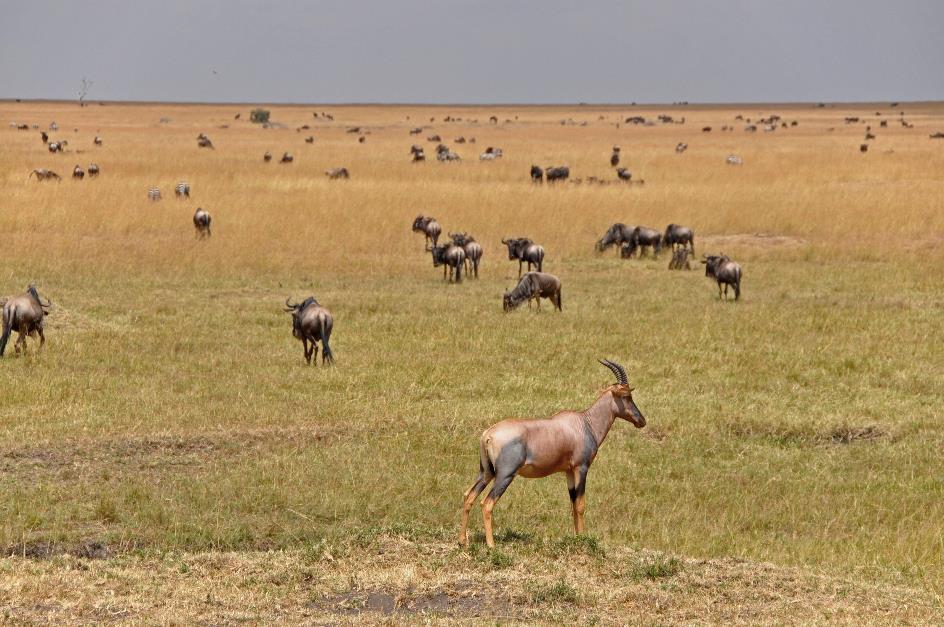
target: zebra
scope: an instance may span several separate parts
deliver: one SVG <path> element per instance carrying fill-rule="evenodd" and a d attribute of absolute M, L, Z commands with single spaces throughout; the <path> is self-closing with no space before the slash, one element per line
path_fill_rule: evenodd
<path fill-rule="evenodd" d="M 157 186 L 153 186 L 148 189 L 148 193 L 147 193 L 149 201 L 158 201 L 162 199 L 161 191 Z"/>
<path fill-rule="evenodd" d="M 190 184 L 184 181 L 182 181 L 177 183 L 175 187 L 175 197 L 179 199 L 186 197 L 188 200 L 190 197 Z"/>

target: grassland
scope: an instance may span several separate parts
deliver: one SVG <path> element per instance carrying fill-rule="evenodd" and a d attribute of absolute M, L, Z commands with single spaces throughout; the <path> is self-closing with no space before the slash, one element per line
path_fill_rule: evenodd
<path fill-rule="evenodd" d="M 139 583 L 152 574 L 191 600 L 210 592 L 187 569 L 210 564 L 221 605 L 180 602 L 162 619 L 219 617 L 271 620 L 280 602 L 290 618 L 361 619 L 341 610 L 369 594 L 463 596 L 466 585 L 489 585 L 497 605 L 483 616 L 566 621 L 575 607 L 583 619 L 685 622 L 938 621 L 944 581 L 943 345 L 944 143 L 927 137 L 944 126 L 943 105 L 672 107 L 473 108 L 453 107 L 272 107 L 284 130 L 249 124 L 247 106 L 94 105 L 81 109 L 70 103 L 0 103 L 1 294 L 16 294 L 31 280 L 54 302 L 44 351 L 0 361 L 0 547 L 7 549 L 0 603 L 14 619 L 132 620 L 154 616 L 160 595 Z M 461 495 L 475 477 L 477 436 L 488 425 L 507 416 L 539 416 L 588 405 L 611 375 L 594 361 L 603 356 L 625 363 L 650 426 L 641 431 L 617 424 L 590 473 L 587 518 L 594 548 L 572 560 L 558 549 L 570 527 L 564 480 L 516 481 L 495 512 L 507 541 L 496 554 L 452 550 Z M 724 251 L 744 265 L 744 297 L 737 305 L 722 303 L 702 272 L 667 272 L 667 259 L 626 261 L 593 251 L 593 242 L 615 221 L 659 227 L 674 221 L 694 227 L 698 252 Z M 562 277 L 564 312 L 501 312 L 501 293 L 514 284 L 518 266 L 507 261 L 500 238 L 527 234 L 547 248 L 546 270 Z M 418 213 L 433 214 L 447 230 L 469 230 L 486 248 L 481 279 L 448 286 L 408 226 Z M 281 302 L 312 293 L 335 314 L 335 367 L 306 367 Z M 613 179 L 607 158 L 615 143 L 641 185 L 533 186 L 528 166 L 568 163 L 576 176 Z M 462 164 L 409 164 L 408 147 L 436 131 L 465 158 Z M 8 121 L 47 124 L 56 119 L 70 151 L 51 156 L 35 132 L 10 129 Z M 733 117 L 773 114 L 800 125 L 772 133 L 745 134 Z M 688 566 L 665 577 L 627 576 L 650 553 Z M 625 116 L 685 115 L 686 125 L 617 126 Z M 214 215 L 211 240 L 196 240 L 190 218 L 197 205 Z M 844 125 L 845 115 L 861 115 L 878 135 L 868 154 L 858 153 L 865 124 Z M 26 180 L 33 167 L 53 168 L 68 179 L 58 184 Z M 100 164 L 98 180 L 68 181 L 73 164 Z M 490 144 L 505 149 L 502 161 L 480 164 L 475 156 Z M 192 201 L 174 201 L 171 187 L 184 178 L 194 187 Z M 295 154 L 293 165 L 263 164 L 265 150 Z M 350 181 L 328 181 L 322 171 L 342 164 L 352 170 Z M 427 607 L 433 615 L 465 615 L 469 607 Z M 245 572 L 284 573 L 275 586 Z M 215 151 L 196 148 L 200 131 L 212 137 Z M 149 185 L 162 187 L 165 201 L 147 202 Z M 115 595 L 106 612 L 95 581 Z M 729 152 L 743 156 L 743 167 L 725 166 Z M 603 595 L 590 583 L 612 582 L 615 591 Z M 333 124 L 311 116 L 324 108 L 335 116 Z M 407 134 L 417 124 L 428 127 L 420 139 Z M 360 145 L 351 125 L 370 131 Z M 896 123 L 901 109 L 914 129 Z M 477 144 L 453 145 L 461 134 Z"/>

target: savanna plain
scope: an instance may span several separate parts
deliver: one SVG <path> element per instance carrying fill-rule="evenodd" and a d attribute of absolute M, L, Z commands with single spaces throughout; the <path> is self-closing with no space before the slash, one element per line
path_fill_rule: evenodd
<path fill-rule="evenodd" d="M 944 622 L 944 321 L 944 140 L 928 138 L 944 128 L 944 104 L 515 107 L 271 106 L 271 129 L 248 121 L 251 106 L 34 102 L 0 102 L 0 294 L 15 295 L 32 282 L 52 301 L 43 348 L 15 358 L 11 344 L 0 365 L 0 611 L 9 622 L 286 622 L 918 623 Z M 478 474 L 478 435 L 496 420 L 587 408 L 612 377 L 597 358 L 623 363 L 648 426 L 616 423 L 588 475 L 586 536 L 574 538 L 564 477 L 515 481 L 495 509 L 497 549 L 484 547 L 478 508 L 473 509 L 471 550 L 457 547 L 460 498 Z M 694 228 L 696 254 L 724 252 L 744 268 L 741 301 L 724 303 L 698 263 L 692 271 L 668 271 L 668 255 L 627 260 L 593 245 L 614 221 L 663 229 L 670 221 Z M 501 238 L 527 236 L 546 248 L 545 270 L 561 278 L 563 309 L 502 311 L 502 296 L 518 279 Z M 418 214 L 433 215 L 448 231 L 468 231 L 485 249 L 479 278 L 447 283 L 410 225 Z M 313 295 L 334 314 L 334 366 L 306 365 L 282 303 Z M 532 184 L 529 167 L 566 164 L 583 183 Z M 789 126 L 750 134 L 736 115 L 754 119 L 778 113 Z M 50 154 L 35 130 L 15 130 L 9 122 L 33 124 L 68 143 L 63 154 Z M 212 238 L 197 239 L 191 218 L 197 206 L 212 214 Z M 608 157 L 616 144 L 635 182 L 618 184 Z M 460 164 L 435 161 L 433 133 L 462 156 Z M 624 119 L 665 113 L 685 124 L 631 125 Z M 97 162 L 101 176 L 72 181 L 72 167 Z M 58 184 L 27 178 L 33 168 L 50 168 L 64 177 Z M 175 200 L 172 187 L 184 179 L 193 188 L 190 200 Z M 325 169 L 347 166 L 351 180 L 328 180 Z M 499 161 L 477 160 L 488 145 L 504 149 Z M 426 147 L 426 163 L 410 163 L 412 143 Z M 148 187 L 160 186 L 164 200 L 148 202 Z M 198 148 L 197 133 L 209 135 L 215 149 Z M 877 137 L 860 153 L 867 124 Z"/>

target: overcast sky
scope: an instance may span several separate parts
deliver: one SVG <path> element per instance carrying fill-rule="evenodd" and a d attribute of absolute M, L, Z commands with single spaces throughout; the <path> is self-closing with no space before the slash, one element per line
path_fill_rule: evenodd
<path fill-rule="evenodd" d="M 551 0 L 529 1 L 503 0 L 309 0 L 1 0 L 0 5 L 0 98 L 75 98 L 83 75 L 94 81 L 88 99 L 320 103 L 367 102 L 486 103 L 834 101 L 944 100 L 944 0 Z"/>

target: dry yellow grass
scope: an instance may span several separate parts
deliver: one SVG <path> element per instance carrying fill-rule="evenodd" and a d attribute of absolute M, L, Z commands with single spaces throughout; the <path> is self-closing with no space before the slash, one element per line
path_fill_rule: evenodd
<path fill-rule="evenodd" d="M 437 594 L 460 581 L 427 574 L 395 586 L 401 568 L 423 570 L 432 559 L 482 585 L 498 576 L 504 597 L 528 602 L 515 619 L 565 621 L 575 602 L 581 619 L 683 622 L 934 622 L 944 581 L 941 489 L 944 395 L 942 334 L 944 221 L 944 142 L 927 136 L 944 128 L 944 105 L 660 107 L 271 107 L 273 119 L 288 128 L 264 129 L 247 121 L 250 107 L 2 102 L 0 106 L 0 234 L 5 261 L 0 294 L 16 294 L 32 279 L 54 303 L 45 351 L 0 361 L 0 546 L 20 556 L 3 561 L 5 603 L 14 618 L 107 620 L 109 607 L 119 620 L 240 618 L 241 590 L 255 594 L 245 616 L 261 622 L 275 619 L 283 597 L 288 618 L 358 620 L 323 599 L 368 589 L 410 597 L 409 587 Z M 562 480 L 516 481 L 495 512 L 497 528 L 512 546 L 497 554 L 450 552 L 461 494 L 475 476 L 477 436 L 486 425 L 511 415 L 539 416 L 588 405 L 609 376 L 594 361 L 602 356 L 626 363 L 650 425 L 640 433 L 617 425 L 595 463 L 588 489 L 588 527 L 606 549 L 606 557 L 581 558 L 578 578 L 553 548 L 568 532 L 568 503 Z M 658 227 L 674 221 L 694 227 L 698 252 L 727 252 L 745 267 L 744 299 L 724 307 L 701 272 L 669 273 L 663 259 L 626 261 L 593 251 L 594 241 L 615 221 Z M 501 313 L 500 297 L 517 275 L 499 240 L 527 234 L 548 249 L 546 270 L 562 277 L 564 313 Z M 485 248 L 481 280 L 445 286 L 409 225 L 418 213 L 433 214 L 447 230 L 469 230 Z M 280 303 L 312 292 L 335 314 L 335 368 L 306 368 Z M 683 557 L 684 573 L 650 594 L 648 581 L 596 595 L 579 582 L 601 581 L 638 558 L 637 546 Z M 615 143 L 640 185 L 532 185 L 529 165 L 570 164 L 574 177 L 616 179 L 607 161 Z M 196 606 L 210 585 L 187 577 L 178 562 L 222 565 L 211 577 L 227 591 L 221 605 Z M 47 124 L 54 119 L 69 144 L 66 154 L 49 155 L 35 131 L 11 130 L 8 121 Z M 397 525 L 388 563 L 350 540 L 384 525 Z M 748 135 L 734 117 L 772 114 L 799 126 Z M 188 599 L 156 615 L 160 594 L 139 585 L 151 572 Z M 292 582 L 262 593 L 238 573 L 271 568 Z M 436 133 L 463 156 L 461 164 L 437 164 L 426 136 Z M 213 239 L 197 241 L 190 216 L 198 205 L 213 214 Z M 686 117 L 685 125 L 615 126 L 628 115 Z M 866 123 L 844 125 L 845 115 L 860 115 L 878 136 L 867 154 L 859 154 Z M 101 580 L 123 582 L 116 607 L 94 594 Z M 74 164 L 102 166 L 97 180 L 69 181 Z M 59 184 L 26 179 L 39 166 L 65 176 Z M 476 157 L 489 145 L 504 148 L 504 159 L 482 164 Z M 429 163 L 409 163 L 410 144 L 426 145 Z M 192 183 L 191 202 L 172 198 L 178 179 Z M 349 167 L 351 181 L 328 181 L 324 169 Z M 69 601 L 50 606 L 46 590 L 60 590 Z M 212 137 L 215 151 L 196 147 L 200 131 Z M 150 185 L 161 186 L 165 200 L 148 203 Z M 348 552 L 325 562 L 318 546 Z M 730 152 L 745 158 L 740 168 L 723 163 Z M 286 149 L 296 156 L 291 166 L 275 163 Z M 335 116 L 333 124 L 311 116 L 324 108 Z M 511 574 L 533 573 L 534 581 L 513 583 Z M 433 530 L 401 547 L 415 530 Z M 360 145 L 350 126 L 368 131 Z M 900 127 L 899 110 L 915 128 Z"/>

